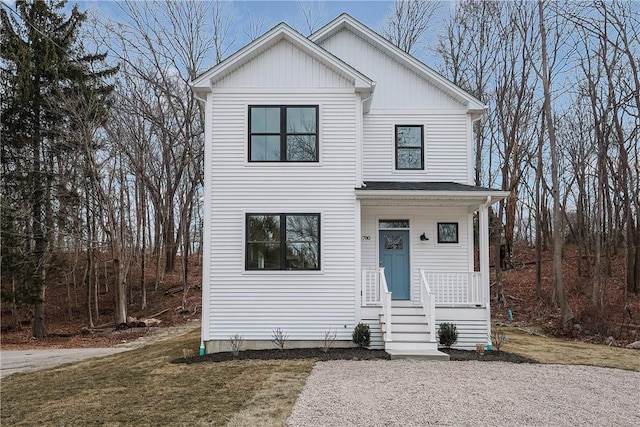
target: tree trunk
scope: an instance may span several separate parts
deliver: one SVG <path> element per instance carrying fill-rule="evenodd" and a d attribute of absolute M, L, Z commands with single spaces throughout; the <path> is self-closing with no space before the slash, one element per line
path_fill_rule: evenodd
<path fill-rule="evenodd" d="M 33 190 L 32 197 L 32 228 L 34 244 L 33 249 L 33 253 L 35 268 L 34 277 L 37 290 L 35 309 L 35 316 L 33 326 L 33 336 L 37 338 L 43 338 L 47 336 L 45 321 L 45 262 L 46 238 L 43 227 L 45 221 L 44 214 L 44 200 L 45 193 L 43 187 L 44 180 L 41 161 L 42 143 L 40 129 L 40 118 L 41 112 L 39 106 L 34 107 L 35 123 L 35 131 L 33 136 L 32 149 L 33 170 L 32 179 Z M 40 92 L 39 84 L 36 82 L 35 88 L 36 94 Z"/>
<path fill-rule="evenodd" d="M 126 292 L 126 284 L 124 270 L 124 261 L 120 257 L 119 243 L 117 239 L 114 239 L 113 245 L 114 249 L 113 270 L 114 298 L 115 307 L 114 314 L 114 321 L 117 326 L 126 322 L 127 313 Z"/>
<path fill-rule="evenodd" d="M 562 325 L 566 327 L 573 318 L 573 314 L 567 301 L 564 284 L 562 260 L 563 243 L 562 222 L 562 213 L 560 207 L 559 161 L 557 152 L 554 120 L 551 108 L 551 94 L 549 72 L 549 68 L 547 63 L 548 57 L 546 37 L 546 30 L 544 24 L 544 7 L 543 0 L 538 0 L 538 6 L 539 22 L 541 37 L 541 50 L 542 68 L 541 73 L 544 95 L 544 111 L 547 127 L 551 156 L 551 171 L 553 187 L 552 189 L 553 203 L 553 273 L 556 299 L 560 307 Z"/>
<path fill-rule="evenodd" d="M 543 134 L 542 129 L 538 139 L 538 146 L 537 155 L 538 159 L 536 171 L 535 190 L 536 222 L 536 296 L 538 300 L 542 297 L 541 293 L 542 283 L 542 250 L 544 245 L 543 240 L 543 226 L 544 220 L 542 216 L 543 214 L 542 199 L 541 191 L 542 193 L 542 154 Z M 544 128 L 544 114 L 542 117 L 542 128 Z"/>

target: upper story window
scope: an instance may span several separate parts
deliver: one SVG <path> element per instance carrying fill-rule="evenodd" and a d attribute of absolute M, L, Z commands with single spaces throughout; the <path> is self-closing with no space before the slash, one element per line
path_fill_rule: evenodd
<path fill-rule="evenodd" d="M 254 162 L 318 162 L 318 106 L 249 106 L 249 161 Z"/>
<path fill-rule="evenodd" d="M 320 270 L 320 214 L 246 214 L 246 270 Z"/>
<path fill-rule="evenodd" d="M 422 125 L 395 125 L 395 132 L 396 170 L 424 170 L 424 130 Z"/>

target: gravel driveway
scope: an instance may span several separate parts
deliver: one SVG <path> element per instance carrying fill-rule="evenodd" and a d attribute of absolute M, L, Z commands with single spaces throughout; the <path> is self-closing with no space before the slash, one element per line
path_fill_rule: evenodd
<path fill-rule="evenodd" d="M 496 362 L 443 362 L 398 360 L 394 361 L 336 361 L 317 363 L 294 407 L 288 422 L 288 426 L 422 426 L 427 425 L 450 426 L 574 426 L 580 425 L 617 426 L 640 426 L 640 373 L 614 369 L 580 366 L 523 364 Z"/>
<path fill-rule="evenodd" d="M 187 333 L 199 327 L 199 320 L 195 319 L 182 325 L 149 329 L 147 334 L 132 341 L 125 341 L 117 346 L 106 348 L 77 348 L 67 349 L 45 348 L 22 350 L 0 350 L 0 379 L 18 372 L 28 372 L 57 366 L 62 364 L 75 362 L 89 358 L 105 356 L 136 348 Z"/>

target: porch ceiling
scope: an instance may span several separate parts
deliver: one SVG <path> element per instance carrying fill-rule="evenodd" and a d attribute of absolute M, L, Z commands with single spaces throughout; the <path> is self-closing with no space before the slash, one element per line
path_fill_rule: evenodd
<path fill-rule="evenodd" d="M 482 187 L 449 182 L 373 182 L 369 181 L 363 183 L 362 187 L 355 189 L 356 198 L 362 200 L 365 205 L 382 206 L 386 205 L 393 206 L 401 202 L 403 206 L 411 205 L 422 206 L 477 206 L 481 204 L 493 204 L 507 197 L 509 192 Z"/>

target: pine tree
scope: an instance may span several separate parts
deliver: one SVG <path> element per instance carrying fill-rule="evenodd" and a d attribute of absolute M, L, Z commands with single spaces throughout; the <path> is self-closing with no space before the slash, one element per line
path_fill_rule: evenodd
<path fill-rule="evenodd" d="M 115 73 L 117 69 L 104 67 L 96 73 L 107 54 L 86 55 L 78 37 L 80 28 L 86 17 L 75 4 L 68 16 L 64 12 L 66 1 L 18 0 L 14 10 L 6 6 L 0 10 L 1 30 L 0 48 L 2 61 L 1 79 L 2 83 L 1 123 L 2 141 L 2 189 L 4 202 L 2 211 L 3 247 L 2 268 L 3 276 L 11 276 L 9 282 L 16 283 L 26 296 L 24 302 L 33 301 L 35 305 L 33 331 L 34 337 L 41 338 L 46 336 L 44 305 L 45 301 L 45 281 L 54 228 L 55 208 L 63 203 L 56 191 L 56 183 L 65 178 L 54 172 L 54 164 L 67 161 L 76 154 L 72 140 L 65 138 L 65 130 L 73 125 L 58 104 L 61 98 L 78 96 L 99 98 L 103 109 L 108 107 L 107 99 L 113 88 L 104 81 Z M 13 255 L 5 260 L 4 253 Z M 15 262 L 17 255 L 20 262 Z"/>

